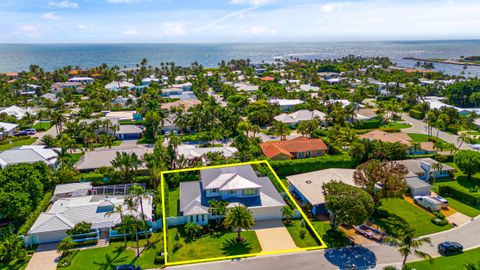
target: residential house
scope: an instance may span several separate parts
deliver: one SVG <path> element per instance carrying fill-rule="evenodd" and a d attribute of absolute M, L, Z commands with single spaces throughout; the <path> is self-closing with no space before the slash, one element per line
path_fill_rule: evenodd
<path fill-rule="evenodd" d="M 434 144 L 433 142 L 423 142 L 419 143 L 419 149 L 414 149 L 412 140 L 408 134 L 400 132 L 394 132 L 392 133 L 379 130 L 374 130 L 365 134 L 359 135 L 359 138 L 363 139 L 374 140 L 378 140 L 383 142 L 392 143 L 400 143 L 406 145 L 410 148 L 409 153 L 412 154 L 424 154 L 435 153 Z"/>
<path fill-rule="evenodd" d="M 141 126 L 133 125 L 120 125 L 118 129 L 118 130 L 115 131 L 115 137 L 120 140 L 138 140 L 141 136 L 144 130 Z"/>
<path fill-rule="evenodd" d="M 137 99 L 136 97 L 130 94 L 126 97 L 122 96 L 118 96 L 112 100 L 112 104 L 116 105 L 117 104 L 122 107 L 126 107 L 128 105 L 134 105 Z"/>
<path fill-rule="evenodd" d="M 257 91 L 259 90 L 259 86 L 255 85 L 248 84 L 242 83 L 236 83 L 232 85 L 237 88 L 238 91 L 242 91 L 251 92 Z"/>
<path fill-rule="evenodd" d="M 121 153 L 124 152 L 130 154 L 135 153 L 141 160 L 146 153 L 152 153 L 154 148 L 150 147 L 137 146 L 131 148 L 107 149 L 101 150 L 87 151 L 73 167 L 77 169 L 82 172 L 86 172 L 93 171 L 101 167 L 112 167 L 111 162 L 115 159 L 117 152 Z M 144 164 L 141 164 L 138 169 L 141 170 L 145 170 L 146 168 Z"/>
<path fill-rule="evenodd" d="M 434 176 L 435 179 L 448 178 L 452 177 L 452 176 L 455 171 L 455 169 L 447 164 L 441 163 L 431 158 L 419 158 L 415 159 L 410 159 L 397 161 L 405 166 L 412 174 L 421 179 L 425 181 L 430 181 Z M 435 164 L 439 164 L 441 165 L 437 168 Z"/>
<path fill-rule="evenodd" d="M 51 85 L 51 92 L 56 95 L 57 93 L 61 92 L 65 89 L 72 89 L 76 91 L 76 93 L 78 89 L 83 89 L 82 84 L 83 83 L 77 82 L 57 82 Z M 83 92 L 83 91 L 84 90 L 80 91 Z"/>
<path fill-rule="evenodd" d="M 181 145 L 177 147 L 177 157 L 182 156 L 190 160 L 197 160 L 203 157 L 205 154 L 210 153 L 220 153 L 225 157 L 229 158 L 233 156 L 234 154 L 238 152 L 237 148 L 233 147 L 222 146 L 218 147 L 200 147 L 192 145 Z"/>
<path fill-rule="evenodd" d="M 289 184 L 289 190 L 297 200 L 302 204 L 308 204 L 312 206 L 311 210 L 313 215 L 325 214 L 329 213 L 325 207 L 325 198 L 322 186 L 327 183 L 333 180 L 340 181 L 351 186 L 355 186 L 353 176 L 355 169 L 347 169 L 331 168 L 329 169 L 321 170 L 300 174 L 288 176 L 286 178 Z"/>
<path fill-rule="evenodd" d="M 197 105 L 201 104 L 201 101 L 196 99 L 187 99 L 185 100 L 180 100 L 168 103 L 165 103 L 161 105 L 161 109 L 165 110 L 169 110 L 174 107 L 183 107 L 185 110 L 186 111 L 190 108 Z"/>
<path fill-rule="evenodd" d="M 14 136 L 15 131 L 17 130 L 19 126 L 18 124 L 10 123 L 0 122 L 0 140 L 1 140 L 8 136 Z"/>
<path fill-rule="evenodd" d="M 25 108 L 21 108 L 15 105 L 14 105 L 7 108 L 0 110 L 0 114 L 4 113 L 10 116 L 14 116 L 19 120 L 24 118 L 27 114 L 28 113 L 32 115 L 36 115 L 36 113 L 33 109 L 29 108 L 23 109 Z"/>
<path fill-rule="evenodd" d="M 367 108 L 362 108 L 358 110 L 357 111 L 354 117 L 355 117 L 355 120 L 360 121 L 367 121 L 375 118 L 379 116 L 371 109 Z"/>
<path fill-rule="evenodd" d="M 279 115 L 274 117 L 275 120 L 280 122 L 285 123 L 291 126 L 295 126 L 299 124 L 300 122 L 304 121 L 308 121 L 316 119 L 320 120 L 323 124 L 324 120 L 325 122 L 326 114 L 317 110 L 312 111 L 308 110 L 300 110 L 295 112 L 287 114 L 285 113 Z"/>
<path fill-rule="evenodd" d="M 325 155 L 328 150 L 327 145 L 320 139 L 313 139 L 300 137 L 295 139 L 284 141 L 276 141 L 266 142 L 260 143 L 260 147 L 264 155 L 268 158 L 274 160 L 284 160 L 296 158 L 302 158 L 315 157 Z"/>
<path fill-rule="evenodd" d="M 94 79 L 90 77 L 73 77 L 69 79 L 68 82 L 74 82 L 78 83 L 85 84 L 93 83 L 94 81 Z"/>
<path fill-rule="evenodd" d="M 134 211 L 128 209 L 124 202 L 129 192 L 119 193 L 118 191 L 111 194 L 96 194 L 97 188 L 92 187 L 88 190 L 85 189 L 86 185 L 70 185 L 54 189 L 58 191 L 66 189 L 62 196 L 54 197 L 54 201 L 47 211 L 41 213 L 28 232 L 27 244 L 39 244 L 59 242 L 67 236 L 67 231 L 74 228 L 75 225 L 82 222 L 86 222 L 91 224 L 91 229 L 96 234 L 92 238 L 98 239 L 100 234 L 109 233 L 116 226 L 121 223 L 121 216 L 130 215 L 140 218 L 142 212 L 145 213 L 145 219 L 152 222 L 152 200 L 151 196 L 146 196 L 143 200 L 143 210 L 139 203 Z M 115 206 L 121 206 L 122 213 L 115 212 Z"/>
<path fill-rule="evenodd" d="M 214 200 L 222 200 L 228 202 L 227 209 L 237 206 L 246 206 L 256 221 L 265 220 L 280 220 L 282 217 L 282 208 L 286 205 L 282 197 L 276 189 L 271 181 L 268 177 L 259 177 L 250 165 L 237 166 L 200 170 L 200 181 L 180 182 L 180 216 L 184 217 L 186 222 L 193 222 L 204 225 L 208 223 L 208 220 L 213 218 L 209 209 L 209 201 Z"/>
<path fill-rule="evenodd" d="M 135 88 L 135 85 L 129 82 L 125 81 L 112 81 L 112 82 L 105 85 L 105 88 L 109 90 L 116 91 L 120 90 L 124 88 L 131 90 L 131 89 Z"/>
<path fill-rule="evenodd" d="M 120 126 L 119 119 L 115 118 L 100 118 L 96 119 L 80 119 L 78 122 L 79 125 L 91 125 L 98 122 L 98 127 L 93 131 L 97 134 L 100 134 L 105 133 L 111 135 L 115 135 L 116 131 L 118 130 Z M 104 122 L 108 121 L 108 125 Z"/>
<path fill-rule="evenodd" d="M 292 109 L 297 105 L 303 104 L 304 102 L 303 100 L 297 99 L 271 99 L 270 98 L 269 103 L 279 105 L 281 110 L 284 111 L 288 111 Z"/>
<path fill-rule="evenodd" d="M 58 153 L 59 149 L 54 149 L 48 148 L 43 145 L 26 145 L 20 147 L 0 152 L 0 167 L 4 168 L 8 166 L 23 163 L 28 163 L 43 162 L 50 166 L 54 167 L 57 166 L 58 157 Z"/>

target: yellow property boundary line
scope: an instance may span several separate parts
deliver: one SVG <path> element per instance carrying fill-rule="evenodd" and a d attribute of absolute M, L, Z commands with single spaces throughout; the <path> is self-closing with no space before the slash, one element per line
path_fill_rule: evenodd
<path fill-rule="evenodd" d="M 264 255 L 269 255 L 282 254 L 303 251 L 318 250 L 327 248 L 327 246 L 314 227 L 307 216 L 303 211 L 271 166 L 268 161 L 264 160 L 260 161 L 256 161 L 240 163 L 213 166 L 193 168 L 175 170 L 165 171 L 161 172 L 161 186 L 162 208 L 162 223 L 165 260 L 165 266 L 169 266 L 191 264 L 204 262 L 208 262 L 252 257 Z M 168 262 L 168 256 L 167 229 L 168 225 L 166 219 L 166 213 L 164 180 L 164 175 L 168 174 L 195 171 L 210 169 L 230 167 L 246 165 L 257 165 L 265 163 L 274 176 L 276 181 L 280 184 L 283 190 L 298 210 L 303 218 L 307 223 L 316 238 L 320 241 L 321 245 L 312 247 L 267 252 L 263 252 L 248 254 L 230 256 L 226 256 L 202 259 L 181 261 L 179 262 Z"/>

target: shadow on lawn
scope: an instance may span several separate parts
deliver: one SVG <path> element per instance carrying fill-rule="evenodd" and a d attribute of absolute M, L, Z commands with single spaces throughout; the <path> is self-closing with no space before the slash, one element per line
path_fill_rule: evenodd
<path fill-rule="evenodd" d="M 369 269 L 376 266 L 376 257 L 374 253 L 366 248 L 361 246 L 357 246 L 353 247 L 336 249 L 328 249 L 325 253 L 325 258 L 331 263 L 336 266 L 340 269 Z"/>
<path fill-rule="evenodd" d="M 107 253 L 105 255 L 105 261 L 103 262 L 93 262 L 94 264 L 99 266 L 100 268 L 97 269 L 102 270 L 109 270 L 117 266 L 122 263 L 126 262 L 128 258 L 128 256 L 119 257 L 125 250 L 124 246 L 120 246 L 114 249 L 113 256 L 111 254 Z"/>
<path fill-rule="evenodd" d="M 241 241 L 237 241 L 234 239 L 228 239 L 230 240 L 226 240 L 223 244 L 222 251 L 223 255 L 229 256 L 236 255 L 249 254 L 252 249 L 251 244 L 246 241 L 245 239 Z"/>

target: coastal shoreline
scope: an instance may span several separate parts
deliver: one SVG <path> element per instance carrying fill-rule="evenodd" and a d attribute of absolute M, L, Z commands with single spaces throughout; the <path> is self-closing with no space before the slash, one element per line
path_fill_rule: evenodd
<path fill-rule="evenodd" d="M 480 64 L 468 62 L 461 62 L 449 59 L 445 60 L 441 60 L 425 58 L 409 57 L 403 57 L 404 60 L 409 60 L 427 62 L 436 63 L 449 64 L 453 65 L 470 66 L 480 66 Z"/>

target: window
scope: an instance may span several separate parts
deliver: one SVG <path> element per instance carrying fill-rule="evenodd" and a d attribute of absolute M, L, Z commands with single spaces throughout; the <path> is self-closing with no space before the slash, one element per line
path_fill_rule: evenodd
<path fill-rule="evenodd" d="M 218 193 L 218 189 L 211 189 L 211 193 Z"/>
<path fill-rule="evenodd" d="M 311 157 L 312 155 L 312 151 L 308 150 L 307 153 L 307 157 Z"/>
<path fill-rule="evenodd" d="M 304 152 L 298 152 L 297 154 L 299 158 L 303 158 L 304 156 Z"/>
<path fill-rule="evenodd" d="M 250 189 L 245 189 L 244 191 L 244 195 L 247 196 L 257 195 L 256 194 L 256 189 L 252 188 L 248 188 Z"/>
<path fill-rule="evenodd" d="M 229 195 L 234 195 L 235 194 L 235 190 L 228 190 L 227 193 Z"/>

